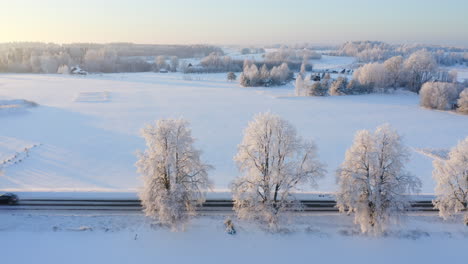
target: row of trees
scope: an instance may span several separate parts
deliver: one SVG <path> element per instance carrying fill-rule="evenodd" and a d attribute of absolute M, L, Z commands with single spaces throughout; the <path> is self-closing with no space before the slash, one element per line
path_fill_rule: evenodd
<path fill-rule="evenodd" d="M 405 59 L 401 56 L 395 56 L 381 63 L 377 62 L 366 64 L 354 71 L 352 81 L 348 81 L 345 77 L 340 77 L 333 82 L 328 75 L 319 82 L 313 82 L 308 78 L 304 78 L 304 74 L 300 74 L 296 79 L 296 95 L 303 96 L 315 96 L 334 95 L 357 94 L 379 91 L 384 91 L 401 87 L 418 93 L 424 83 L 431 81 L 448 82 L 457 82 L 457 77 L 456 72 L 451 72 L 439 71 L 435 59 L 429 51 L 420 50 L 412 54 L 409 58 Z"/>
<path fill-rule="evenodd" d="M 382 63 L 377 62 L 366 64 L 355 71 L 353 76 L 353 80 L 349 81 L 346 77 L 339 76 L 336 80 L 331 80 L 329 73 L 323 77 L 321 81 L 311 81 L 312 75 L 303 78 L 304 73 L 297 74 L 295 85 L 295 92 L 296 96 L 316 96 L 360 94 L 381 91 L 403 87 L 415 92 L 420 93 L 420 102 L 421 106 L 434 109 L 445 110 L 450 110 L 455 109 L 461 113 L 468 113 L 468 83 L 457 83 L 457 72 L 452 72 L 438 71 L 434 57 L 429 52 L 421 50 L 414 53 L 406 60 L 400 56 L 396 56 L 389 59 Z"/>
<path fill-rule="evenodd" d="M 282 85 L 292 80 L 293 78 L 293 72 L 289 68 L 287 63 L 283 63 L 279 66 L 274 66 L 270 69 L 264 64 L 259 70 L 257 65 L 250 61 L 245 61 L 244 64 L 243 71 L 240 76 L 239 80 L 241 85 L 245 87 L 250 87 L 263 86 L 267 87 L 271 86 Z"/>
<path fill-rule="evenodd" d="M 367 85 L 361 85 L 358 81 L 354 80 L 348 81 L 347 77 L 339 76 L 336 80 L 332 80 L 330 74 L 327 73 L 320 81 L 312 81 L 312 74 L 303 79 L 304 74 L 298 74 L 296 78 L 295 87 L 295 96 L 325 96 L 330 95 L 335 96 L 344 95 L 363 94 L 371 92 L 371 88 Z"/>
<path fill-rule="evenodd" d="M 376 62 L 385 60 L 395 56 L 400 56 L 407 57 L 411 54 L 419 50 L 423 50 L 424 49 L 430 51 L 436 59 L 436 62 L 440 65 L 450 66 L 457 64 L 468 64 L 468 50 L 460 48 L 412 44 L 391 45 L 383 42 L 375 41 L 357 41 L 353 42 L 346 42 L 335 51 L 329 53 L 332 55 L 356 57 L 359 62 Z"/>
<path fill-rule="evenodd" d="M 260 54 L 265 53 L 265 49 L 263 48 L 259 48 L 251 47 L 249 48 L 243 48 L 241 49 L 241 53 L 242 55 L 253 54 Z"/>
<path fill-rule="evenodd" d="M 244 135 L 234 159 L 241 174 L 231 185 L 235 212 L 240 219 L 254 220 L 271 231 L 281 230 L 289 213 L 303 208 L 294 195 L 305 186 L 317 187 L 317 181 L 325 175 L 325 165 L 318 160 L 317 149 L 313 141 L 308 141 L 301 138 L 292 124 L 276 115 L 269 113 L 263 113 L 255 116 L 244 131 Z M 337 206 L 341 212 L 354 214 L 355 223 L 359 225 L 363 233 L 379 234 L 385 231 L 391 222 L 403 214 L 409 207 L 408 194 L 420 191 L 421 180 L 405 171 L 405 165 L 409 158 L 408 149 L 403 145 L 401 136 L 387 124 L 379 127 L 373 132 L 363 130 L 356 133 L 353 144 L 346 152 L 345 159 L 336 173 L 339 188 L 336 194 Z M 142 204 L 146 215 L 175 230 L 181 229 L 195 213 L 195 208 L 204 201 L 204 192 L 211 187 L 208 172 L 212 167 L 201 160 L 200 153 L 193 145 L 194 141 L 187 121 L 183 120 L 164 119 L 159 121 L 154 125 L 148 125 L 141 131 L 147 145 L 146 151 L 139 154 L 138 169 L 143 176 L 144 186 L 140 193 Z M 434 203 L 444 218 L 467 209 L 468 189 L 468 137 L 450 152 L 448 160 L 435 162 L 434 177 L 438 184 L 436 190 L 437 198 Z M 229 222 L 230 232 L 234 232 L 232 222 Z"/>
<path fill-rule="evenodd" d="M 60 67 L 66 66 L 70 68 L 78 65 L 83 69 L 89 72 L 139 72 L 155 70 L 159 70 L 158 59 L 153 63 L 148 61 L 148 57 L 168 56 L 170 58 L 177 57 L 181 58 L 194 57 L 202 57 L 214 52 L 223 52 L 218 48 L 213 46 L 197 45 L 192 46 L 186 45 L 142 45 L 127 43 L 95 44 L 90 44 L 82 43 L 57 45 L 59 44 L 33 43 L 5 43 L 0 45 L 0 72 L 21 72 L 44 73 L 57 73 Z M 172 58 L 169 66 L 173 67 Z"/>
<path fill-rule="evenodd" d="M 227 72 L 229 71 L 238 72 L 242 70 L 241 65 L 242 65 L 242 61 L 234 60 L 229 56 L 225 56 L 220 53 L 212 53 L 207 56 L 201 60 L 200 64 L 205 72 Z"/>
<path fill-rule="evenodd" d="M 264 67 L 271 69 L 275 67 L 281 67 L 282 64 L 286 64 L 290 69 L 295 70 L 308 71 L 312 70 L 312 64 L 309 63 L 308 60 L 295 60 L 287 58 L 283 59 L 273 60 L 267 60 L 267 59 L 262 62 L 258 62 L 246 59 L 246 60 L 233 59 L 232 57 L 223 54 L 218 52 L 214 52 L 205 57 L 201 60 L 199 65 L 191 66 L 192 67 L 183 66 L 181 70 L 185 73 L 208 73 L 231 72 L 240 72 L 245 69 L 246 65 L 250 66 L 254 63 L 258 69 Z"/>
<path fill-rule="evenodd" d="M 173 72 L 176 72 L 179 66 L 179 60 L 177 56 L 168 57 L 163 55 L 162 55 L 155 57 L 154 70 L 156 71 L 165 70 Z"/>
<path fill-rule="evenodd" d="M 422 85 L 423 84 L 428 81 L 438 81 L 449 82 L 456 81 L 456 72 L 439 72 L 436 60 L 430 52 L 423 50 L 414 52 L 406 60 L 401 56 L 396 56 L 389 59 L 382 63 L 372 63 L 366 64 L 355 71 L 353 77 L 362 84 L 370 86 L 371 88 L 384 89 L 403 87 L 418 93 Z"/>
<path fill-rule="evenodd" d="M 264 55 L 266 61 L 281 62 L 297 61 L 301 62 L 304 61 L 308 61 L 312 59 L 321 59 L 321 54 L 315 51 L 308 49 L 302 48 L 304 49 L 297 49 L 285 47 L 281 47 L 281 48 L 275 51 L 269 52 Z"/>

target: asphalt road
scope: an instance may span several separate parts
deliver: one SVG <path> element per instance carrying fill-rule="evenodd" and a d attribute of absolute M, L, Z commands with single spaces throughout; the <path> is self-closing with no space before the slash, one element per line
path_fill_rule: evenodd
<path fill-rule="evenodd" d="M 22 199 L 15 205 L 0 205 L 0 210 L 73 210 L 96 211 L 141 211 L 142 208 L 139 200 L 111 200 L 107 199 L 97 200 L 60 199 Z M 328 212 L 339 211 L 335 206 L 336 202 L 332 200 L 301 200 L 305 212 Z M 228 212 L 232 211 L 233 204 L 233 200 L 207 200 L 204 204 L 196 209 L 200 212 Z M 433 208 L 432 201 L 416 201 L 411 203 L 411 211 L 437 211 Z"/>

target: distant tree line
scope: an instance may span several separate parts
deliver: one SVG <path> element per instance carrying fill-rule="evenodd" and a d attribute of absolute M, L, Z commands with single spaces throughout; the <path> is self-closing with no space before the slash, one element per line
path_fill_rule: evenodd
<path fill-rule="evenodd" d="M 181 66 L 181 70 L 185 73 L 209 73 L 232 72 L 242 72 L 245 64 L 245 60 L 233 59 L 231 57 L 218 52 L 213 52 L 201 60 L 199 65 L 189 65 L 186 63 Z M 248 60 L 249 64 L 254 64 L 257 68 L 261 68 L 264 64 L 268 69 L 281 66 L 284 62 L 288 65 L 289 69 L 293 71 L 299 71 L 303 63 L 302 61 L 278 60 L 279 61 L 274 60 L 270 61 L 266 60 L 262 62 L 260 61 L 254 61 Z M 310 71 L 312 68 L 312 64 L 305 64 L 306 70 Z"/>
<path fill-rule="evenodd" d="M 266 53 L 265 56 L 265 61 L 276 62 L 280 61 L 281 62 L 298 62 L 307 61 L 311 59 L 321 59 L 321 54 L 315 51 L 307 49 L 296 49 L 285 47 L 281 47 L 281 48 L 275 51 Z"/>
<path fill-rule="evenodd" d="M 342 45 L 336 50 L 328 53 L 329 55 L 348 56 L 356 57 L 359 62 L 372 62 L 383 61 L 395 56 L 400 56 L 407 57 L 416 51 L 424 49 L 432 53 L 439 65 L 449 66 L 457 64 L 464 64 L 468 65 L 468 49 L 462 48 L 441 46 L 412 44 L 397 44 L 393 45 L 378 41 L 355 41 L 353 42 L 347 42 Z"/>
<path fill-rule="evenodd" d="M 241 54 L 245 55 L 248 54 L 256 54 L 265 53 L 265 50 L 262 48 L 255 48 L 251 47 L 249 48 L 242 48 L 241 50 Z"/>
<path fill-rule="evenodd" d="M 202 57 L 214 52 L 223 52 L 220 48 L 214 46 L 202 45 L 146 45 L 126 43 L 96 44 L 89 43 L 66 44 L 61 45 L 57 44 L 47 43 L 28 42 L 26 43 L 8 43 L 0 44 L 0 72 L 39 73 L 57 73 L 60 68 L 62 73 L 66 66 L 70 68 L 77 65 L 89 72 L 101 72 L 105 73 L 116 72 L 141 72 L 154 70 L 157 63 L 152 61 L 152 57 L 162 56 L 183 58 L 194 57 Z"/>

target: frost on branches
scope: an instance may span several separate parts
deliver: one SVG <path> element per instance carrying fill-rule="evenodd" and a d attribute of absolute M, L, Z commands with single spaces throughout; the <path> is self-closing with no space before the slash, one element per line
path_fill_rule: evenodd
<path fill-rule="evenodd" d="M 403 146 L 401 138 L 389 125 L 382 125 L 373 133 L 366 130 L 358 131 L 355 137 L 353 144 L 347 151 L 343 162 L 337 172 L 337 180 L 339 187 L 337 194 L 337 206 L 341 212 L 355 213 L 355 223 L 360 225 L 362 233 L 380 234 L 385 231 L 390 221 L 395 220 L 408 208 L 409 202 L 404 194 L 419 191 L 421 184 L 419 179 L 404 171 L 404 165 L 408 160 L 408 150 Z"/>
<path fill-rule="evenodd" d="M 139 194 L 143 207 L 144 213 L 151 218 L 159 220 L 161 224 L 170 226 L 174 230 L 181 228 L 195 213 L 195 207 L 204 201 L 204 192 L 210 185 L 207 171 L 212 167 L 200 161 L 200 151 L 193 147 L 194 139 L 191 135 L 188 121 L 181 119 L 163 119 L 157 121 L 156 125 L 147 125 L 141 133 L 146 142 L 147 148 L 144 153 L 139 153 L 139 159 L 137 163 L 138 171 L 142 174 L 144 185 Z"/>
<path fill-rule="evenodd" d="M 240 219 L 253 219 L 267 226 L 268 230 L 275 231 L 279 229 L 283 217 L 287 211 L 302 209 L 300 203 L 294 199 L 292 193 L 299 190 L 302 185 L 309 184 L 315 187 L 317 185 L 316 180 L 324 175 L 324 167 L 317 159 L 316 148 L 313 142 L 306 142 L 298 136 L 295 129 L 290 123 L 271 113 L 261 113 L 254 117 L 254 120 L 250 122 L 244 132 L 244 137 L 238 148 L 238 152 L 234 159 L 243 175 L 235 180 L 232 184 L 232 189 L 235 211 Z"/>
<path fill-rule="evenodd" d="M 440 216 L 446 219 L 452 215 L 465 210 L 465 216 L 464 220 L 466 225 L 468 225 L 468 214 L 467 210 L 468 194 L 468 136 L 454 148 L 450 152 L 447 160 L 434 160 L 434 167 L 433 176 L 437 183 L 435 190 L 436 198 L 434 202 L 435 208 L 439 209 Z"/>

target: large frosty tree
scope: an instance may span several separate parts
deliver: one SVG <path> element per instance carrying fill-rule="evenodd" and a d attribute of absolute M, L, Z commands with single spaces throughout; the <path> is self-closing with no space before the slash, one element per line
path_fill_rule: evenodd
<path fill-rule="evenodd" d="M 465 210 L 465 216 L 464 221 L 467 226 L 468 224 L 468 214 L 467 210 L 468 196 L 468 136 L 454 148 L 450 152 L 447 160 L 434 160 L 434 167 L 433 176 L 437 183 L 435 190 L 436 198 L 434 201 L 435 206 L 439 211 L 440 216 L 446 219 L 452 215 Z"/>
<path fill-rule="evenodd" d="M 404 63 L 405 70 L 407 71 L 408 77 L 408 84 L 410 90 L 418 93 L 423 83 L 431 79 L 432 75 L 437 69 L 437 63 L 431 53 L 425 50 L 420 50 L 413 53 Z"/>
<path fill-rule="evenodd" d="M 273 231 L 280 227 L 280 221 L 285 212 L 301 208 L 299 202 L 294 199 L 293 192 L 298 190 L 307 183 L 313 187 L 317 185 L 316 180 L 324 175 L 323 165 L 317 159 L 316 148 L 313 142 L 306 142 L 298 136 L 295 129 L 290 123 L 271 113 L 262 113 L 255 116 L 254 120 L 250 122 L 244 132 L 244 137 L 238 148 L 238 152 L 234 159 L 243 175 L 235 180 L 232 185 L 234 208 L 239 218 L 244 219 L 254 219 L 265 225 Z"/>
<path fill-rule="evenodd" d="M 150 217 L 159 220 L 161 224 L 170 226 L 174 231 L 185 225 L 191 215 L 195 215 L 195 207 L 204 201 L 203 193 L 210 185 L 207 172 L 211 167 L 200 160 L 200 151 L 193 147 L 194 139 L 191 135 L 188 121 L 181 119 L 163 119 L 156 122 L 156 125 L 147 125 L 141 132 L 146 141 L 147 148 L 144 153 L 140 153 L 137 165 L 138 171 L 142 174 L 144 185 L 139 194 L 145 214 Z"/>
<path fill-rule="evenodd" d="M 410 205 L 405 195 L 419 190 L 421 184 L 419 179 L 404 171 L 404 166 L 408 159 L 409 154 L 397 132 L 388 125 L 382 125 L 373 133 L 366 130 L 358 131 L 355 137 L 353 145 L 347 150 L 344 161 L 337 172 L 337 179 L 339 186 L 337 194 L 337 206 L 341 212 L 355 213 L 355 223 L 360 225 L 361 231 L 365 233 L 379 234 L 384 231 L 391 220 L 397 218 Z"/>

